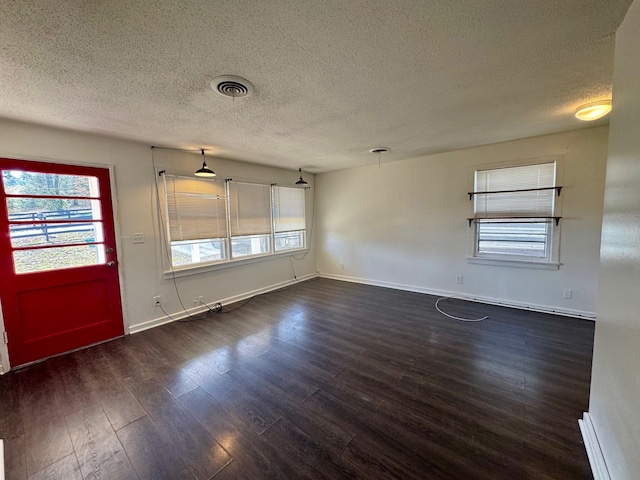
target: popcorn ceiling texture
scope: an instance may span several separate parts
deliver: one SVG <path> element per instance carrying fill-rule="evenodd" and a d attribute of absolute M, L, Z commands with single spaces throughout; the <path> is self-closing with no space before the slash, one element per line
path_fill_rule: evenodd
<path fill-rule="evenodd" d="M 0 1 L 0 117 L 97 133 L 164 146 L 210 148 L 212 155 L 288 168 L 302 167 L 316 173 L 378 162 L 367 150 L 381 144 L 391 147 L 385 162 L 478 145 L 592 126 L 573 119 L 574 109 L 582 103 L 611 96 L 614 34 L 631 2 L 627 0 L 431 0 L 323 0 L 305 1 L 283 0 L 211 0 Z M 214 92 L 208 82 L 222 74 L 239 75 L 251 81 L 257 90 L 252 97 L 232 101 Z"/>

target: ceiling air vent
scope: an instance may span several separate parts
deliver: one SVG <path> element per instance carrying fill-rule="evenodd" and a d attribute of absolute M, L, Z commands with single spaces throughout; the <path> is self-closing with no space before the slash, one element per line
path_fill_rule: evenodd
<path fill-rule="evenodd" d="M 235 98 L 239 98 L 251 96 L 254 91 L 253 85 L 247 80 L 238 76 L 228 75 L 215 77 L 211 82 L 212 89 L 221 95 L 235 99 Z"/>

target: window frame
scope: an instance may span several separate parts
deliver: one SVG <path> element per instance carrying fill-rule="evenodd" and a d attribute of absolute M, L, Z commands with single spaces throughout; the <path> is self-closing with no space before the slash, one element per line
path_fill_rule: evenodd
<path fill-rule="evenodd" d="M 489 265 L 507 266 L 557 270 L 560 265 L 560 246 L 562 221 L 557 222 L 551 217 L 546 223 L 546 255 L 542 257 L 496 253 L 479 254 L 479 232 L 482 219 L 470 221 L 469 230 L 467 261 L 471 263 Z M 469 192 L 476 191 L 476 171 L 493 170 L 551 163 L 555 164 L 555 187 L 562 185 L 563 173 L 563 156 L 548 156 L 480 165 L 476 165 L 470 168 L 469 183 Z M 556 190 L 554 194 L 554 202 L 551 216 L 561 217 L 563 195 L 558 195 Z M 470 203 L 470 219 L 476 216 L 475 207 L 476 203 L 472 195 Z M 525 219 L 518 219 L 517 221 L 505 223 L 527 223 Z"/>
<path fill-rule="evenodd" d="M 269 252 L 263 253 L 251 254 L 233 258 L 232 243 L 232 238 L 243 238 L 247 236 L 231 236 L 231 226 L 229 190 L 230 178 L 224 181 L 225 197 L 225 210 L 227 226 L 227 237 L 220 239 L 209 239 L 193 240 L 194 243 L 210 240 L 220 240 L 224 243 L 225 259 L 179 265 L 173 265 L 172 258 L 172 243 L 169 232 L 166 195 L 164 188 L 164 182 L 159 182 L 158 186 L 162 189 L 159 196 L 159 210 L 162 218 L 161 235 L 161 241 L 164 254 L 162 259 L 163 269 L 163 276 L 167 279 L 234 267 L 291 255 L 308 250 L 308 240 L 307 236 L 308 230 L 306 215 L 307 203 L 306 192 L 303 196 L 305 219 L 305 228 L 301 230 L 303 237 L 303 247 L 277 251 L 275 249 L 275 244 L 274 195 L 274 188 L 279 185 L 272 183 L 238 180 L 238 183 L 251 183 L 269 186 L 269 217 L 270 232 L 261 236 L 266 236 L 269 244 Z M 163 172 L 164 174 L 189 178 L 189 176 L 175 173 Z M 198 181 L 221 181 L 217 179 L 205 179 L 199 178 Z M 183 241 L 174 241 L 174 243 L 183 243 Z"/>
<path fill-rule="evenodd" d="M 271 189 L 272 224 L 272 247 L 274 253 L 282 253 L 302 250 L 306 249 L 307 245 L 306 230 L 307 232 L 306 205 L 306 188 L 294 187 L 282 185 L 272 184 Z M 277 231 L 277 219 L 281 216 L 276 214 L 276 207 L 281 205 L 278 198 L 278 205 L 276 205 L 276 191 L 281 188 L 293 189 L 302 191 L 303 204 L 302 221 L 304 228 L 302 229 L 297 229 Z M 302 239 L 302 247 L 293 248 L 289 248 L 281 250 L 277 249 L 276 237 L 280 235 L 295 234 L 297 233 Z"/>
<path fill-rule="evenodd" d="M 273 200 L 273 184 L 227 180 L 225 185 L 227 202 L 227 217 L 228 227 L 227 231 L 229 250 L 229 261 L 238 261 L 243 259 L 267 256 L 274 253 L 273 238 Z M 234 227 L 237 229 L 242 229 L 240 220 L 241 216 L 235 212 L 235 219 L 232 211 L 231 198 L 231 184 L 233 183 L 240 185 L 250 185 L 260 187 L 269 187 L 266 197 L 269 201 L 268 218 L 264 217 L 263 221 L 269 226 L 269 232 L 243 232 L 243 234 L 234 234 Z M 268 250 L 256 253 L 242 254 L 234 258 L 233 245 L 234 239 L 250 240 L 257 239 L 266 239 L 268 244 Z"/>
<path fill-rule="evenodd" d="M 172 271 L 188 268 L 192 265 L 212 264 L 212 265 L 227 261 L 230 254 L 229 249 L 229 241 L 228 203 L 226 183 L 217 179 L 206 179 L 170 173 L 162 172 L 162 197 L 164 200 L 161 204 L 162 216 L 164 228 L 161 228 L 162 238 L 166 255 L 163 255 L 163 265 L 168 267 Z M 167 176 L 186 181 L 200 183 L 207 182 L 221 187 L 224 193 L 223 197 L 218 196 L 218 200 L 222 199 L 225 202 L 222 209 L 225 215 L 224 220 L 226 232 L 226 236 L 222 237 L 217 237 L 180 240 L 171 241 L 171 216 L 168 201 Z M 201 244 L 208 241 L 211 242 L 217 241 L 222 242 L 224 257 L 220 259 L 211 260 L 206 262 L 199 262 L 195 264 L 189 263 L 182 265 L 174 265 L 173 260 L 173 243 L 177 244 L 176 248 L 182 245 L 192 245 Z M 197 194 L 194 192 L 190 192 L 190 197 Z M 173 180 L 175 188 L 177 180 Z M 173 190 L 174 195 L 179 193 Z M 199 194 L 204 196 L 207 194 L 201 193 Z M 178 192 L 181 194 L 187 193 L 185 192 Z M 180 209 L 178 206 L 178 213 Z"/>

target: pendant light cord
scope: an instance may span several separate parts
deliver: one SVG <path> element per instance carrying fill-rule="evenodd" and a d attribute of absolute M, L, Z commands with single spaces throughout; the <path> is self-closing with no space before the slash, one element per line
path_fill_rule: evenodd
<path fill-rule="evenodd" d="M 157 215 L 161 237 L 161 250 L 165 252 L 167 258 L 176 295 L 184 312 L 190 319 L 194 317 L 187 310 L 181 297 L 172 263 L 170 248 L 167 248 L 167 235 L 162 217 L 157 170 L 154 155 L 154 149 L 159 147 L 151 146 L 151 160 L 152 164 L 155 189 L 156 205 Z M 160 304 L 161 309 L 169 319 L 174 320 L 164 309 Z"/>

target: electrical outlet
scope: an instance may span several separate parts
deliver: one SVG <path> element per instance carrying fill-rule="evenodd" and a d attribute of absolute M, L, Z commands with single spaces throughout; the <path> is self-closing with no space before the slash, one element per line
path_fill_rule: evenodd
<path fill-rule="evenodd" d="M 142 233 L 136 233 L 132 234 L 132 243 L 135 244 L 139 244 L 144 243 L 144 234 Z"/>
<path fill-rule="evenodd" d="M 340 269 L 343 270 L 344 270 L 344 263 L 340 263 Z"/>
<path fill-rule="evenodd" d="M 198 296 L 197 298 L 193 300 L 194 305 L 203 305 L 204 303 L 204 297 L 202 296 Z"/>
<path fill-rule="evenodd" d="M 564 289 L 563 292 L 563 299 L 571 299 L 572 297 L 572 289 Z"/>
<path fill-rule="evenodd" d="M 459 275 L 457 276 L 456 277 L 456 284 L 463 284 L 463 276 Z"/>
<path fill-rule="evenodd" d="M 161 296 L 159 295 L 153 297 L 153 303 L 154 307 L 159 307 L 161 304 Z"/>

